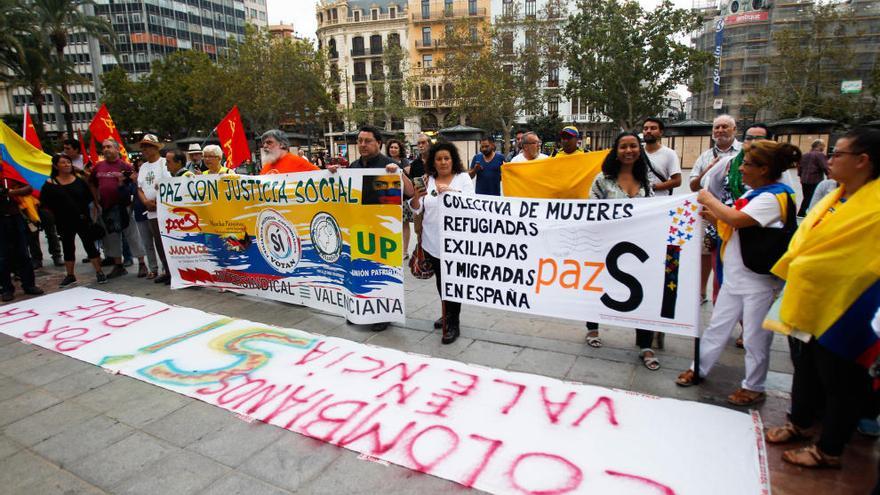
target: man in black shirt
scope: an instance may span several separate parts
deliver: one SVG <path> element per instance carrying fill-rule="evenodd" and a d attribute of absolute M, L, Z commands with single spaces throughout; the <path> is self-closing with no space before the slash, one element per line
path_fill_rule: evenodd
<path fill-rule="evenodd" d="M 13 266 L 17 266 L 21 282 L 22 289 L 26 294 L 35 295 L 43 294 L 43 290 L 35 286 L 35 277 L 28 250 L 27 228 L 18 204 L 14 198 L 28 196 L 32 193 L 32 186 L 3 175 L 3 166 L 0 166 L 0 298 L 4 303 L 13 300 L 15 289 L 12 282 L 11 274 Z"/>
<path fill-rule="evenodd" d="M 388 174 L 397 174 L 399 167 L 395 162 L 381 153 L 383 139 L 380 130 L 373 126 L 365 125 L 358 130 L 357 145 L 360 157 L 350 164 L 350 168 L 384 168 Z M 411 197 L 414 191 L 412 181 L 403 173 L 403 193 L 404 199 Z M 389 326 L 389 322 L 378 322 L 371 326 L 372 331 L 383 331 Z M 338 169 L 339 164 L 329 164 L 326 169 L 334 174 Z"/>

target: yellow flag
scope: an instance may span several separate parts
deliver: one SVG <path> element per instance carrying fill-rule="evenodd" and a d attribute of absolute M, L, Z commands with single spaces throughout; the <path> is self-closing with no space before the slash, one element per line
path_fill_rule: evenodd
<path fill-rule="evenodd" d="M 569 155 L 560 155 L 550 158 L 518 163 L 506 163 L 502 168 L 502 181 L 504 196 L 511 197 L 576 199 L 587 199 L 594 179 L 601 170 L 601 165 L 610 150 Z"/>

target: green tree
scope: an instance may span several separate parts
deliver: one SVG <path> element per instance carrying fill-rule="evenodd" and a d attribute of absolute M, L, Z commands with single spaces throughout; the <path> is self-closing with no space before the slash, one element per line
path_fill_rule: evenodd
<path fill-rule="evenodd" d="M 696 50 L 682 41 L 686 35 L 699 27 L 700 18 L 689 10 L 675 8 L 671 0 L 663 0 L 653 11 L 646 11 L 634 0 L 578 0 L 576 10 L 566 23 L 563 45 L 566 66 L 571 74 L 565 93 L 572 99 L 580 98 L 582 102 L 611 119 L 618 127 L 632 130 L 643 118 L 658 114 L 667 104 L 669 92 L 679 85 L 691 82 L 692 90 L 698 90 L 702 80 L 696 77 L 709 60 L 710 54 Z"/>
<path fill-rule="evenodd" d="M 87 82 L 87 80 L 74 71 L 71 63 L 64 58 L 64 48 L 67 46 L 72 33 L 81 33 L 98 39 L 104 47 L 112 50 L 113 31 L 109 22 L 102 17 L 86 15 L 80 8 L 95 3 L 91 0 L 23 0 L 23 6 L 31 13 L 37 31 L 47 36 L 50 44 L 54 50 L 49 67 L 61 95 L 67 132 L 73 136 L 73 129 L 68 88 L 71 82 Z"/>
<path fill-rule="evenodd" d="M 840 81 L 854 77 L 854 53 L 847 32 L 848 14 L 836 4 L 811 4 L 803 7 L 809 11 L 802 22 L 773 33 L 775 53 L 771 53 L 761 59 L 761 63 L 768 67 L 768 80 L 748 99 L 748 103 L 756 109 L 768 109 L 779 118 L 794 118 L 808 116 L 822 117 L 849 123 L 859 108 L 858 98 L 851 95 L 842 95 L 840 91 Z"/>
<path fill-rule="evenodd" d="M 11 88 L 23 88 L 28 92 L 31 102 L 36 107 L 35 128 L 42 142 L 45 138 L 43 124 L 44 120 L 43 105 L 46 100 L 45 93 L 54 87 L 48 73 L 48 66 L 49 62 L 46 56 L 49 48 L 45 42 L 45 38 L 32 32 L 23 32 L 17 38 L 21 46 L 10 58 L 4 62 L 5 71 L 0 71 L 0 82 Z"/>
<path fill-rule="evenodd" d="M 145 104 L 146 96 L 144 85 L 131 79 L 122 67 L 117 66 L 101 75 L 101 103 L 106 104 L 118 129 L 132 130 L 141 129 L 147 124 L 147 112 Z"/>
<path fill-rule="evenodd" d="M 464 117 L 474 125 L 502 135 L 506 152 L 509 145 L 511 131 L 518 117 L 526 115 L 542 115 L 547 102 L 559 96 L 558 80 L 548 76 L 558 69 L 560 43 L 559 32 L 555 27 L 562 11 L 561 2 L 554 0 L 547 3 L 542 11 L 533 16 L 520 15 L 520 2 L 511 3 L 494 27 L 465 19 L 449 24 L 442 42 L 447 49 L 436 65 L 443 81 L 445 103 L 452 108 L 453 114 Z"/>

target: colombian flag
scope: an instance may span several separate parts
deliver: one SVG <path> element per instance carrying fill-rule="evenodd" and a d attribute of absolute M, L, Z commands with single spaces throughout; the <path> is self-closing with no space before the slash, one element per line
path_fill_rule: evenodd
<path fill-rule="evenodd" d="M 601 165 L 610 150 L 599 151 L 541 159 L 526 162 L 506 163 L 501 167 L 503 191 L 504 196 L 509 197 L 572 199 L 588 199 L 593 181 L 601 170 Z"/>
<path fill-rule="evenodd" d="M 40 190 L 50 175 L 51 169 L 51 157 L 30 144 L 0 120 L 0 159 L 2 159 L 2 172 L 3 176 L 32 186 L 34 190 L 34 195 L 38 196 Z"/>
<path fill-rule="evenodd" d="M 764 328 L 799 337 L 811 336 L 828 349 L 869 368 L 880 355 L 880 260 L 876 250 L 880 242 L 880 180 L 874 179 L 863 186 L 845 202 L 840 201 L 844 191 L 843 186 L 830 193 L 808 214 L 795 234 L 786 253 L 773 268 L 773 273 L 786 280 L 786 287 L 764 322 Z"/>

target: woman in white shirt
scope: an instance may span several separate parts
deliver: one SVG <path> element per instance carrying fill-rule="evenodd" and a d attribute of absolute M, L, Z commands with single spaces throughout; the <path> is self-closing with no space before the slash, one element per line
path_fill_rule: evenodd
<path fill-rule="evenodd" d="M 782 285 L 782 281 L 770 273 L 769 269 L 782 253 L 774 254 L 776 245 L 788 245 L 777 233 L 761 234 L 756 228 L 768 231 L 785 227 L 793 233 L 796 223 L 793 214 L 793 190 L 780 181 L 785 170 L 797 166 L 801 157 L 799 149 L 791 144 L 765 140 L 750 143 L 740 168 L 743 182 L 752 189 L 731 207 L 726 206 L 706 189 L 700 191 L 698 200 L 704 207 L 704 215 L 710 220 L 717 220 L 722 238 L 726 240 L 721 249 L 723 282 L 708 326 L 703 333 L 700 345 L 700 377 L 706 376 L 719 358 L 737 322 L 742 320 L 745 355 L 745 376 L 740 388 L 728 397 L 728 402 L 740 406 L 754 405 L 765 399 L 764 387 L 769 365 L 769 351 L 774 333 L 762 328 L 762 322 Z M 679 376 L 676 383 L 682 386 L 692 385 L 694 381 L 694 369 L 688 369 Z M 750 229 L 748 238 L 744 233 L 745 229 Z"/>
<path fill-rule="evenodd" d="M 410 205 L 415 214 L 423 213 L 421 245 L 433 269 L 438 292 L 441 297 L 443 316 L 435 324 L 435 328 L 443 327 L 442 344 L 450 344 L 456 340 L 460 334 L 459 319 L 461 303 L 442 300 L 442 283 L 441 279 L 442 267 L 439 257 L 442 253 L 442 240 L 441 236 L 442 220 L 440 211 L 442 195 L 449 193 L 474 194 L 473 183 L 459 155 L 457 148 L 450 143 L 440 142 L 431 148 L 425 165 L 427 174 L 424 189 L 416 188 L 415 194 L 410 200 Z"/>

